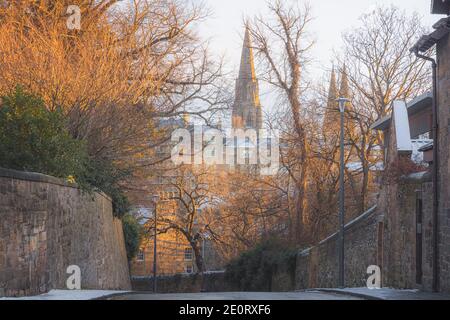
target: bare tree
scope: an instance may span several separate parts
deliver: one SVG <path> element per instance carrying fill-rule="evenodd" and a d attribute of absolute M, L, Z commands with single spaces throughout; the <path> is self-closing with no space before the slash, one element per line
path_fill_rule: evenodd
<path fill-rule="evenodd" d="M 168 182 L 161 186 L 163 191 L 169 194 L 166 200 L 176 202 L 175 212 L 170 212 L 169 216 L 160 214 L 157 219 L 158 233 L 165 233 L 174 230 L 182 234 L 193 250 L 197 268 L 199 272 L 204 272 L 204 258 L 202 254 L 201 244 L 207 234 L 208 238 L 217 239 L 220 237 L 214 232 L 215 226 L 221 222 L 216 219 L 213 210 L 218 200 L 214 192 L 214 178 L 209 169 L 203 166 L 191 166 L 185 165 L 179 167 L 177 170 L 171 173 L 173 179 L 166 179 Z M 153 222 L 150 219 L 149 226 L 153 226 Z"/>
<path fill-rule="evenodd" d="M 176 0 L 140 0 L 126 1 L 112 0 L 90 1 L 7 1 L 0 9 L 0 69 L 0 93 L 8 92 L 18 84 L 43 98 L 49 108 L 62 108 L 67 116 L 69 128 L 74 137 L 87 140 L 90 156 L 111 161 L 121 168 L 134 171 L 138 169 L 140 175 L 159 160 L 154 153 L 154 147 L 167 142 L 170 132 L 161 130 L 159 123 L 162 119 L 181 118 L 187 114 L 192 114 L 208 121 L 215 113 L 227 107 L 228 96 L 224 81 L 219 81 L 222 77 L 222 62 L 211 59 L 206 44 L 195 34 L 194 25 L 202 21 L 209 13 L 202 3 Z M 78 5 L 81 10 L 81 30 L 71 30 L 66 27 L 68 4 Z"/>
<path fill-rule="evenodd" d="M 305 83 L 302 77 L 302 71 L 307 61 L 306 55 L 312 44 L 306 36 L 306 29 L 311 19 L 309 7 L 300 8 L 296 6 L 289 6 L 284 1 L 278 1 L 268 2 L 269 16 L 257 16 L 249 27 L 254 40 L 254 48 L 261 63 L 261 69 L 268 71 L 262 75 L 263 79 L 276 88 L 288 106 L 289 113 L 292 117 L 294 139 L 288 139 L 296 145 L 290 150 L 295 150 L 295 157 L 290 157 L 289 174 L 296 187 L 296 199 L 295 232 L 298 242 L 302 234 L 302 227 L 305 211 L 305 199 L 307 183 L 308 159 L 309 148 L 306 128 L 302 120 L 302 103 L 301 99 Z"/>
<path fill-rule="evenodd" d="M 375 121 L 390 113 L 392 101 L 397 100 L 406 100 L 416 97 L 430 88 L 430 71 L 424 62 L 408 51 L 425 30 L 417 13 L 410 15 L 393 6 L 380 6 L 370 13 L 363 15 L 360 19 L 360 26 L 344 34 L 343 39 L 344 45 L 342 57 L 338 59 L 341 67 L 345 65 L 351 89 L 352 109 L 348 115 L 356 127 L 357 135 L 348 136 L 348 142 L 355 152 L 361 164 L 361 178 L 354 181 L 361 180 L 359 196 L 360 200 L 360 211 L 367 209 L 368 202 L 367 198 L 371 179 L 371 170 L 379 163 L 384 161 L 383 147 L 381 152 L 377 151 L 383 144 L 383 137 L 369 128 Z"/>

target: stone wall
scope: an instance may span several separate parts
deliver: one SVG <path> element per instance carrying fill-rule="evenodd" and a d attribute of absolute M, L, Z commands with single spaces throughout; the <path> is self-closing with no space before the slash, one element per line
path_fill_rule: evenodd
<path fill-rule="evenodd" d="M 421 192 L 422 208 L 423 215 L 422 228 L 423 239 L 422 246 L 423 253 L 422 262 L 423 275 L 422 280 L 422 285 L 421 289 L 425 291 L 432 291 L 432 286 L 433 280 L 432 276 L 433 256 L 433 240 L 432 236 L 433 232 L 432 209 L 433 205 L 433 183 L 429 181 L 432 178 L 429 175 L 426 180 L 422 183 L 420 188 Z"/>
<path fill-rule="evenodd" d="M 379 211 L 384 217 L 383 240 L 383 255 L 382 267 L 383 285 L 402 289 L 416 288 L 417 284 L 416 279 L 416 209 L 418 194 L 421 190 L 422 181 L 424 173 L 411 175 L 408 179 L 402 179 L 401 183 L 394 183 L 383 186 L 380 197 L 379 206 Z"/>
<path fill-rule="evenodd" d="M 67 276 L 66 271 L 69 265 L 78 265 L 81 270 L 81 284 L 83 289 L 130 289 L 129 274 L 121 222 L 113 217 L 111 199 L 100 193 L 87 194 L 75 187 L 55 178 L 39 174 L 0 169 L 0 295 L 12 296 L 35 295 L 56 288 L 65 288 Z"/>
<path fill-rule="evenodd" d="M 420 289 L 426 291 L 432 291 L 433 246 L 432 239 L 433 232 L 432 223 L 432 185 L 430 173 L 422 172 L 403 177 L 398 182 L 384 185 L 379 195 L 377 207 L 372 209 L 347 225 L 345 232 L 345 279 L 347 287 L 359 287 L 366 286 L 367 268 L 371 265 L 376 265 L 380 267 L 382 272 L 382 286 L 403 289 Z M 300 252 L 297 258 L 296 273 L 296 289 L 338 287 L 338 279 L 337 235 L 334 234 L 320 243 L 316 246 Z M 445 280 L 441 273 L 441 292 L 447 292 Z M 418 227 L 418 213 L 422 215 L 421 227 Z M 422 268 L 422 278 L 418 272 L 418 268 Z M 417 241 L 421 236 L 421 244 Z"/>
<path fill-rule="evenodd" d="M 439 215 L 438 219 L 439 233 L 439 279 L 441 291 L 450 292 L 450 182 L 450 97 L 449 93 L 450 83 L 450 36 L 448 35 L 440 40 L 437 46 L 438 78 L 438 101 L 439 143 L 439 198 Z"/>
<path fill-rule="evenodd" d="M 377 237 L 378 215 L 375 207 L 374 207 L 353 221 L 347 224 L 345 228 L 345 273 L 346 285 L 350 287 L 356 287 L 365 286 L 367 274 L 366 275 L 367 267 L 371 265 L 377 265 Z M 321 242 L 316 246 L 300 252 L 297 258 L 296 269 L 296 289 L 321 288 L 332 288 L 338 286 L 338 258 L 337 251 L 338 239 L 337 234 L 334 234 Z"/>

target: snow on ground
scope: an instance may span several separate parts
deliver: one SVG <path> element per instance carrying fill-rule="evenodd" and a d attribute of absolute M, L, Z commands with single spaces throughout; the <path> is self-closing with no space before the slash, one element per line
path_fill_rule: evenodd
<path fill-rule="evenodd" d="M 52 290 L 45 294 L 40 295 L 36 296 L 25 297 L 15 298 L 0 298 L 0 302 L 2 300 L 13 300 L 11 301 L 18 300 L 90 300 L 116 294 L 125 294 L 129 291 L 118 291 L 96 290 Z"/>

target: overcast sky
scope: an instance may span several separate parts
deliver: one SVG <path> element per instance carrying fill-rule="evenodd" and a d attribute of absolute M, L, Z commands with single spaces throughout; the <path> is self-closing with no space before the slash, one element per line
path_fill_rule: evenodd
<path fill-rule="evenodd" d="M 431 0 L 311 0 L 307 1 L 311 6 L 314 20 L 310 26 L 309 30 L 316 42 L 313 52 L 316 62 L 310 69 L 312 76 L 319 77 L 325 71 L 330 70 L 333 49 L 339 50 L 342 32 L 347 30 L 358 24 L 358 20 L 361 15 L 370 11 L 378 4 L 393 4 L 411 13 L 417 11 L 423 18 L 425 24 L 430 26 L 441 17 L 430 14 L 430 8 Z M 266 0 L 203 0 L 212 10 L 212 15 L 201 29 L 202 36 L 211 39 L 213 51 L 225 54 L 232 68 L 238 69 L 242 43 L 242 34 L 243 30 L 242 23 L 244 17 L 250 17 L 265 11 Z M 304 4 L 306 0 L 293 0 Z"/>

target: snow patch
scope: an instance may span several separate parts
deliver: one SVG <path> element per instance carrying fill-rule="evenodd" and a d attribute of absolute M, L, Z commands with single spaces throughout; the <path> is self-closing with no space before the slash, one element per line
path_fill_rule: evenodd
<path fill-rule="evenodd" d="M 404 152 L 412 152 L 413 147 L 412 145 L 410 131 L 409 121 L 406 103 L 403 101 L 394 101 L 393 106 L 394 117 L 395 123 L 395 130 L 397 145 L 397 150 Z"/>

